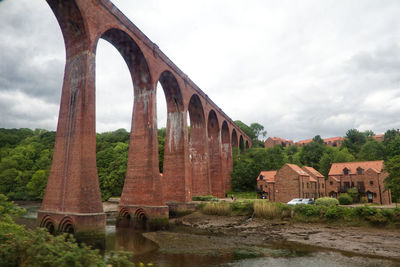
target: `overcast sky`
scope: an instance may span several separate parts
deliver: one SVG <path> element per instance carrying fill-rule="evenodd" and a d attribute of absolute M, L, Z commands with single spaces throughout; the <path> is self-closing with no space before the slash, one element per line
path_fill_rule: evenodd
<path fill-rule="evenodd" d="M 297 140 L 311 138 L 319 133 L 323 137 L 343 136 L 348 129 L 354 128 L 382 133 L 388 129 L 400 127 L 400 1 L 379 0 L 297 0 L 278 1 L 256 0 L 243 1 L 223 0 L 205 0 L 201 1 L 175 0 L 166 1 L 158 0 L 113 0 L 114 4 L 135 24 L 233 120 L 240 120 L 247 124 L 258 121 L 268 131 L 268 135 Z M 2 0 L 0 6 L 0 128 L 43 128 L 52 130 L 56 129 L 65 60 L 64 44 L 59 26 L 51 10 L 44 0 Z M 97 132 L 103 132 L 123 128 L 130 129 L 133 100 L 132 84 L 127 67 L 117 50 L 104 40 L 98 43 L 96 65 L 96 86 Z M 164 96 L 161 90 L 158 95 L 159 127 L 165 127 L 166 110 Z"/>

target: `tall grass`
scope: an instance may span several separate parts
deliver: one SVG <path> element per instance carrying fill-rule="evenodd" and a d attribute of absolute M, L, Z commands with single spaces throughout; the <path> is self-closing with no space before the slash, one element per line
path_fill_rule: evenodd
<path fill-rule="evenodd" d="M 254 215 L 257 217 L 271 219 L 279 219 L 283 216 L 284 208 L 282 204 L 280 203 L 273 202 L 269 202 L 264 200 L 259 200 L 254 202 Z"/>
<path fill-rule="evenodd" d="M 230 204 L 227 202 L 221 201 L 223 202 L 212 202 L 206 203 L 202 210 L 203 213 L 206 214 L 211 215 L 226 216 L 230 215 L 232 210 Z"/>

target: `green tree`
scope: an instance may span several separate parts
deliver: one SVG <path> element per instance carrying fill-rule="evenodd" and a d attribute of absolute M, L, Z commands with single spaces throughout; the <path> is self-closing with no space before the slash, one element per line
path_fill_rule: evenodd
<path fill-rule="evenodd" d="M 319 169 L 319 163 L 324 151 L 324 145 L 319 140 L 320 138 L 321 137 L 317 136 L 313 138 L 317 141 L 313 141 L 307 144 L 303 147 L 302 148 L 300 152 L 300 159 L 302 164 L 305 165 L 313 167 L 316 169 Z"/>
<path fill-rule="evenodd" d="M 399 136 L 400 134 L 399 130 L 391 129 L 392 130 L 387 130 L 384 135 L 384 143 L 385 145 L 389 143 L 397 137 L 395 136 Z"/>
<path fill-rule="evenodd" d="M 387 178 L 385 180 L 385 187 L 391 189 L 392 199 L 393 201 L 398 202 L 400 201 L 400 154 L 392 157 L 386 161 L 385 162 L 385 169 L 389 174 Z"/>
<path fill-rule="evenodd" d="M 342 148 L 347 148 L 352 155 L 355 156 L 359 153 L 360 149 L 361 151 L 361 146 L 366 143 L 367 139 L 365 135 L 357 130 L 358 129 L 351 129 L 346 132 L 346 134 L 345 139 L 342 145 Z"/>
<path fill-rule="evenodd" d="M 28 183 L 26 186 L 28 190 L 29 195 L 35 199 L 43 199 L 44 193 L 46 188 L 48 177 L 48 173 L 44 170 L 38 170 L 33 174 L 32 178 Z"/>
<path fill-rule="evenodd" d="M 248 149 L 245 153 L 239 154 L 238 153 L 237 149 L 235 149 L 233 154 L 234 166 L 233 170 L 231 173 L 232 178 L 231 183 L 232 189 L 235 191 L 251 191 L 255 189 L 256 185 L 256 179 L 259 173 L 263 170 L 276 170 L 282 167 L 287 161 L 287 159 L 282 147 L 279 145 L 269 149 L 259 148 L 252 148 Z"/>
<path fill-rule="evenodd" d="M 363 145 L 362 146 L 359 153 L 358 154 L 358 159 L 364 161 L 383 160 L 385 156 L 385 148 L 381 141 L 379 142 L 373 139 L 369 140 Z"/>

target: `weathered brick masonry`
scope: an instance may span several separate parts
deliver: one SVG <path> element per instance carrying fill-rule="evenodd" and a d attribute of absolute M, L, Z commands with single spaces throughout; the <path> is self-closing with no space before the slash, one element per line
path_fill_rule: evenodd
<path fill-rule="evenodd" d="M 102 207 L 96 163 L 95 108 L 95 59 L 98 40 L 102 38 L 111 43 L 122 55 L 132 76 L 134 96 L 134 104 L 126 178 L 119 208 L 121 216 L 137 220 L 141 218 L 152 219 L 167 218 L 168 214 L 167 202 L 188 202 L 194 194 L 202 195 L 211 194 L 221 197 L 229 187 L 229 171 L 232 166 L 232 145 L 243 148 L 251 146 L 251 141 L 220 108 L 215 105 L 171 60 L 108 0 L 47 0 L 59 23 L 63 34 L 66 50 L 66 63 L 53 160 L 45 196 L 38 217 L 39 224 L 55 231 L 105 231 L 105 216 Z M 162 84 L 167 104 L 167 133 L 165 145 L 163 176 L 159 175 L 158 166 L 157 127 L 156 112 L 156 87 L 158 82 Z M 187 111 L 190 118 L 190 138 L 187 129 Z"/>

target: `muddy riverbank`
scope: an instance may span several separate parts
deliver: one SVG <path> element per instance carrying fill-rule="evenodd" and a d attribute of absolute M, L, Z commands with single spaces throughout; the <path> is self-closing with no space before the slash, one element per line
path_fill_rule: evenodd
<path fill-rule="evenodd" d="M 400 231 L 391 229 L 377 228 L 347 227 L 335 226 L 323 224 L 316 224 L 292 223 L 285 221 L 272 221 L 263 219 L 251 218 L 240 216 L 230 217 L 205 215 L 199 212 L 196 212 L 191 214 L 177 219 L 171 220 L 171 231 L 184 231 L 182 227 L 186 228 L 186 231 L 199 234 L 206 234 L 212 237 L 224 236 L 224 240 L 231 246 L 239 247 L 242 245 L 262 245 L 268 243 L 291 242 L 354 254 L 395 259 L 400 261 Z M 158 239 L 152 233 L 147 237 L 160 244 L 161 235 Z M 214 241 L 207 244 L 213 244 Z M 163 247 L 162 241 L 160 247 Z"/>

